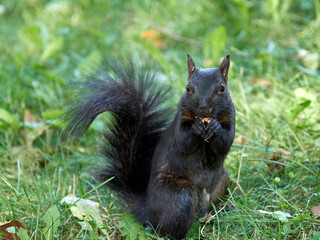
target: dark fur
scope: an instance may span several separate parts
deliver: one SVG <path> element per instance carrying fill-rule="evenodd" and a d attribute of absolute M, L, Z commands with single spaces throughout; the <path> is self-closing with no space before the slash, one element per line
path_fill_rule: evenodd
<path fill-rule="evenodd" d="M 105 143 L 102 150 L 108 161 L 105 168 L 97 176 L 102 182 L 114 176 L 116 177 L 108 183 L 109 187 L 119 192 L 135 213 L 141 215 L 140 206 L 136 203 L 144 198 L 149 180 L 152 156 L 160 138 L 163 128 L 166 124 L 167 118 L 166 112 L 158 108 L 165 97 L 167 89 L 155 89 L 154 73 L 146 69 L 137 69 L 131 60 L 125 59 L 117 59 L 112 57 L 105 60 L 100 69 L 92 76 L 87 76 L 87 81 L 74 84 L 78 98 L 70 105 L 72 106 L 63 117 L 65 121 L 69 122 L 62 135 L 64 141 L 71 136 L 78 136 L 84 133 L 96 117 L 101 113 L 107 111 L 112 111 L 113 123 L 104 134 L 106 143 Z"/>
<path fill-rule="evenodd" d="M 89 77 L 87 82 L 81 84 L 81 90 L 82 97 L 77 100 L 77 104 L 66 113 L 65 118 L 70 121 L 66 129 L 64 137 L 82 134 L 88 127 L 97 115 L 105 111 L 113 112 L 113 124 L 105 134 L 106 144 L 104 152 L 109 164 L 100 174 L 100 179 L 104 180 L 116 176 L 109 184 L 111 188 L 119 192 L 137 218 L 141 221 L 150 223 L 164 234 L 168 234 L 177 239 L 182 239 L 200 212 L 207 213 L 210 208 L 210 202 L 216 203 L 219 197 L 223 196 L 228 183 L 228 173 L 223 167 L 224 160 L 232 144 L 234 136 L 235 112 L 227 86 L 227 76 L 229 65 L 229 56 L 224 60 L 219 68 L 205 69 L 197 69 L 190 56 L 188 62 L 189 77 L 188 84 L 188 90 L 182 96 L 180 100 L 177 114 L 166 130 L 162 130 L 167 124 L 167 114 L 159 108 L 165 94 L 166 90 L 154 87 L 154 76 L 150 71 L 135 67 L 132 62 L 113 60 L 105 63 L 105 69 L 99 72 L 93 77 Z M 225 91 L 221 92 L 221 85 L 225 86 Z M 205 123 L 204 118 L 211 119 Z"/>

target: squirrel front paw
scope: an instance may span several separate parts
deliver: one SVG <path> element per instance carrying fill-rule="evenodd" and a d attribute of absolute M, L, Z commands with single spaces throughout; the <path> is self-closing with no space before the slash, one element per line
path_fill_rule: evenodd
<path fill-rule="evenodd" d="M 207 125 L 207 141 L 208 141 L 215 135 L 219 134 L 220 130 L 221 132 L 222 127 L 220 123 L 217 119 L 210 119 L 210 121 Z M 205 140 L 206 142 L 206 139 Z"/>
<path fill-rule="evenodd" d="M 194 134 L 201 137 L 201 138 L 205 139 L 207 134 L 206 133 L 206 126 L 207 124 L 199 118 L 198 119 L 197 117 L 192 125 L 192 130 Z"/>
<path fill-rule="evenodd" d="M 192 125 L 192 129 L 194 134 L 201 137 L 204 141 L 209 142 L 209 141 L 213 136 L 218 134 L 221 130 L 221 125 L 217 119 L 210 118 L 205 120 L 200 118 L 197 118 Z"/>

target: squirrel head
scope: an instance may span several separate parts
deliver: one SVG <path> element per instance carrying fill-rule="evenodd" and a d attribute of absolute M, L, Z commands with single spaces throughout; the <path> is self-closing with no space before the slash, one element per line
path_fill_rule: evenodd
<path fill-rule="evenodd" d="M 187 63 L 188 67 L 188 81 L 185 92 L 182 96 L 179 104 L 182 118 L 186 120 L 194 120 L 194 118 L 220 118 L 222 114 L 228 113 L 233 106 L 227 85 L 228 81 L 228 72 L 230 64 L 230 57 L 228 54 L 222 62 L 219 68 L 198 69 L 190 55 L 188 53 L 188 59 Z"/>

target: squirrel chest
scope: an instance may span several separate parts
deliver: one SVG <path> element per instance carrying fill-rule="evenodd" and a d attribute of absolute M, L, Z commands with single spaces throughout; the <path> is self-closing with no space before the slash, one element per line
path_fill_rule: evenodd
<path fill-rule="evenodd" d="M 175 171 L 180 172 L 181 170 L 181 175 L 191 182 L 196 189 L 199 200 L 199 204 L 205 206 L 205 207 L 210 205 L 210 202 L 216 203 L 218 197 L 222 196 L 226 189 L 229 180 L 227 171 L 223 167 L 223 158 L 220 156 L 214 156 L 214 154 L 207 143 L 202 143 L 195 152 L 191 156 L 187 156 L 179 163 L 185 163 L 180 165 L 180 169 Z"/>

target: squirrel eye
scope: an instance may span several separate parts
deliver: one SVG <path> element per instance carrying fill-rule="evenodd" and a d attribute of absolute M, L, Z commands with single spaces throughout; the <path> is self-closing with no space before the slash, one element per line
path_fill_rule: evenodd
<path fill-rule="evenodd" d="M 186 87 L 186 91 L 189 92 L 190 92 L 191 89 L 189 83 Z"/>
<path fill-rule="evenodd" d="M 224 93 L 226 88 L 224 84 L 221 84 L 219 88 L 219 91 L 220 93 Z"/>

